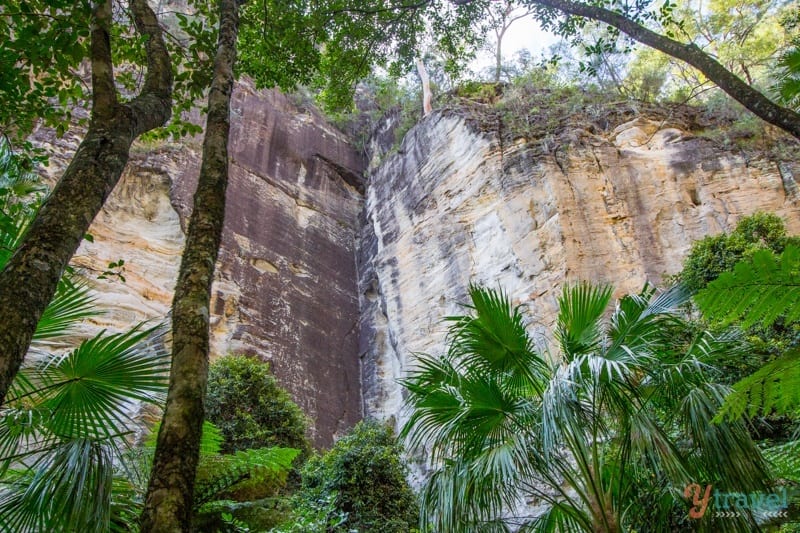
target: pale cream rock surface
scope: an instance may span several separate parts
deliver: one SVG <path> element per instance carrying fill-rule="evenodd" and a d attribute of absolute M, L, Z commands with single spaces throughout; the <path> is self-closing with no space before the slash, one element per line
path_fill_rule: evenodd
<path fill-rule="evenodd" d="M 614 284 L 617 295 L 640 290 L 645 282 L 660 284 L 666 275 L 678 272 L 693 240 L 733 228 L 740 217 L 761 210 L 779 214 L 792 234 L 800 232 L 796 187 L 774 161 L 763 159 L 748 160 L 669 124 L 638 118 L 613 128 L 609 134 L 593 134 L 577 128 L 546 142 L 502 139 L 494 132 L 477 132 L 456 114 L 433 113 L 408 133 L 397 152 L 387 157 L 369 176 L 359 269 L 362 310 L 362 334 L 360 348 L 365 415 L 402 421 L 403 389 L 399 382 L 414 365 L 415 353 L 442 353 L 446 328 L 441 318 L 461 312 L 469 282 L 505 290 L 524 310 L 537 343 L 545 343 L 557 311 L 557 298 L 565 284 L 582 280 Z"/>

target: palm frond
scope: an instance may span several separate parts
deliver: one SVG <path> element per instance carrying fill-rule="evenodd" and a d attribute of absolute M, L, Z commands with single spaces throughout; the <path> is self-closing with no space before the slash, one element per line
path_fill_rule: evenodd
<path fill-rule="evenodd" d="M 520 529 L 520 533 L 544 533 L 589 532 L 593 531 L 591 520 L 586 515 L 585 511 L 574 507 L 566 503 L 558 503 L 551 506 L 542 514 L 537 517 L 530 523 L 524 526 Z"/>
<path fill-rule="evenodd" d="M 777 82 L 773 88 L 773 90 L 777 95 L 779 102 L 795 109 L 800 107 L 800 44 L 797 42 L 779 57 L 777 68 Z"/>
<path fill-rule="evenodd" d="M 725 272 L 696 295 L 695 299 L 702 312 L 711 319 L 717 320 L 726 325 L 740 320 L 740 326 L 745 329 L 757 324 L 770 325 L 779 317 L 783 316 L 787 322 L 797 321 L 800 317 L 800 248 L 788 245 L 778 259 L 770 250 L 759 250 L 754 253 L 751 261 L 738 262 L 733 272 Z"/>
<path fill-rule="evenodd" d="M 680 323 L 676 313 L 679 307 L 688 301 L 689 297 L 688 293 L 682 285 L 676 285 L 657 295 L 654 287 L 646 285 L 638 295 L 626 295 L 619 300 L 615 310 L 611 317 L 607 336 L 613 341 L 607 352 L 613 353 L 622 346 L 637 352 L 648 351 L 652 344 L 663 348 L 666 344 L 663 336 L 670 326 Z"/>
<path fill-rule="evenodd" d="M 543 531 L 590 531 L 616 522 L 622 529 L 636 525 L 633 476 L 662 471 L 664 482 L 679 486 L 694 479 L 711 479 L 716 484 L 761 491 L 767 480 L 766 465 L 742 423 L 711 424 L 726 392 L 713 384 L 708 359 L 724 345 L 711 336 L 687 333 L 675 310 L 688 296 L 681 286 L 659 294 L 647 286 L 640 294 L 623 298 L 608 321 L 603 320 L 612 295 L 610 287 L 581 284 L 564 289 L 555 337 L 563 357 L 546 360 L 535 353 L 526 337 L 521 314 L 502 293 L 490 293 L 471 287 L 474 315 L 451 318 L 450 349 L 441 357 L 418 355 L 418 366 L 403 383 L 408 391 L 409 420 L 401 433 L 430 452 L 435 469 L 422 495 L 423 525 L 438 531 L 477 531 L 498 526 L 504 515 L 510 520 L 521 490 L 552 508 L 543 518 L 527 527 Z M 520 377 L 518 360 L 537 360 L 527 385 Z M 674 501 L 663 490 L 656 496 L 666 517 Z M 746 516 L 736 530 L 743 531 L 752 524 Z M 525 356 L 516 360 L 508 354 L 516 352 Z"/>
<path fill-rule="evenodd" d="M 415 447 L 427 442 L 432 446 L 432 459 L 437 461 L 440 455 L 460 454 L 471 457 L 490 447 L 503 445 L 524 431 L 530 418 L 530 401 L 510 393 L 504 386 L 502 375 L 475 371 L 463 376 L 450 363 L 420 354 L 418 361 L 419 370 L 411 373 L 403 382 L 409 390 L 408 404 L 413 410 L 410 418 L 403 428 L 402 435 L 410 437 L 410 444 Z"/>
<path fill-rule="evenodd" d="M 102 332 L 93 338 L 82 342 L 78 348 L 62 357 L 44 364 L 39 370 L 42 389 L 47 395 L 44 405 L 59 416 L 52 417 L 49 430 L 58 435 L 72 437 L 88 437 L 103 438 L 127 431 L 129 419 L 125 412 L 133 400 L 159 404 L 163 402 L 168 383 L 169 353 L 157 337 L 164 334 L 163 325 L 144 329 L 144 324 L 140 324 L 128 332 L 110 335 Z"/>
<path fill-rule="evenodd" d="M 594 285 L 587 283 L 580 283 L 572 286 L 565 286 L 559 299 L 559 312 L 555 335 L 561 346 L 563 355 L 569 359 L 573 357 L 593 351 L 601 340 L 602 332 L 602 317 L 611 301 L 612 289 L 610 285 Z"/>
<path fill-rule="evenodd" d="M 449 317 L 445 320 L 452 322 L 448 333 L 449 347 L 449 358 L 466 368 L 498 372 L 507 372 L 518 378 L 517 385 L 524 388 L 537 387 L 545 362 L 535 353 L 532 340 L 527 333 L 519 307 L 513 307 L 508 298 L 503 292 L 471 285 L 469 289 L 472 305 L 466 306 L 474 312 L 470 315 Z"/>
<path fill-rule="evenodd" d="M 425 531 L 509 531 L 497 517 L 505 504 L 513 504 L 513 487 L 507 484 L 497 485 L 496 478 L 485 478 L 475 473 L 467 462 L 453 461 L 446 464 L 432 474 L 421 495 L 421 522 Z"/>
<path fill-rule="evenodd" d="M 743 491 L 764 491 L 769 483 L 768 469 L 759 449 L 752 440 L 743 422 L 739 421 L 712 423 L 728 392 L 726 388 L 720 385 L 708 383 L 690 390 L 684 401 L 682 418 L 686 433 L 690 436 L 699 456 L 699 460 L 707 475 L 717 477 L 722 485 L 735 481 L 736 485 L 733 489 Z"/>
<path fill-rule="evenodd" d="M 16 477 L 0 494 L 0 514 L 3 518 L 3 525 L 8 532 L 34 531 L 61 532 L 65 533 L 73 531 L 103 532 L 108 530 L 110 518 L 110 506 L 113 462 L 106 446 L 92 439 L 76 439 L 64 442 L 50 453 L 43 455 L 30 470 Z"/>
<path fill-rule="evenodd" d="M 33 339 L 42 340 L 63 336 L 69 333 L 71 328 L 85 318 L 98 315 L 100 313 L 95 305 L 95 299 L 90 295 L 88 287 L 85 282 L 72 280 L 69 276 L 64 276 L 59 282 L 56 293 L 39 320 Z"/>

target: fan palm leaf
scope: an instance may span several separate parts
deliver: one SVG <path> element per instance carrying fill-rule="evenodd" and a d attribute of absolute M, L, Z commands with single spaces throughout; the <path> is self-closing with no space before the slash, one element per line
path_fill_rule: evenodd
<path fill-rule="evenodd" d="M 101 532 L 109 530 L 111 490 L 114 467 L 109 449 L 100 442 L 92 439 L 75 439 L 64 442 L 48 453 L 42 454 L 29 469 L 19 473 L 0 492 L 0 514 L 4 518 L 0 523 L 2 533 L 41 532 L 65 533 L 74 531 Z"/>
<path fill-rule="evenodd" d="M 559 350 L 542 357 L 535 349 L 525 329 L 522 315 L 501 292 L 471 286 L 470 315 L 450 317 L 449 348 L 443 357 L 418 355 L 418 366 L 403 383 L 408 388 L 409 419 L 402 432 L 413 444 L 430 450 L 435 470 L 423 493 L 423 521 L 435 531 L 478 530 L 478 524 L 495 527 L 496 521 L 520 503 L 520 495 L 526 493 L 547 505 L 547 512 L 524 526 L 534 531 L 617 531 L 635 526 L 640 517 L 634 480 L 649 472 L 663 472 L 665 482 L 677 488 L 697 479 L 713 479 L 750 490 L 763 490 L 767 476 L 764 462 L 741 424 L 711 425 L 711 421 L 726 392 L 710 382 L 709 355 L 730 345 L 728 339 L 714 339 L 706 334 L 684 335 L 685 326 L 674 311 L 687 300 L 687 293 L 680 287 L 658 294 L 649 286 L 638 294 L 622 298 L 610 316 L 611 287 L 582 284 L 564 287 L 554 336 Z M 651 496 L 662 511 L 675 505 L 674 496 L 663 487 Z M 754 523 L 744 518 L 731 531 L 745 531 Z"/>
<path fill-rule="evenodd" d="M 133 425 L 134 401 L 161 404 L 168 384 L 169 354 L 162 342 L 164 326 L 147 327 L 141 324 L 126 333 L 114 334 L 103 333 L 85 341 L 68 353 L 24 367 L 17 376 L 0 414 L 0 459 L 8 481 L 4 489 L 0 489 L 0 513 L 9 531 L 107 531 L 110 526 L 111 486 L 115 464 L 124 465 L 127 443 L 124 437 Z"/>

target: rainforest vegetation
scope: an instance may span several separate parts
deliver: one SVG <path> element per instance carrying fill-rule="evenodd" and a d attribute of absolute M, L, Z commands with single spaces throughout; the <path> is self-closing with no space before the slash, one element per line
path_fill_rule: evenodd
<path fill-rule="evenodd" d="M 209 337 L 211 289 L 222 236 L 228 180 L 232 92 L 237 79 L 249 79 L 257 88 L 278 88 L 321 109 L 365 151 L 376 122 L 395 114 L 395 149 L 405 132 L 433 109 L 478 107 L 514 139 L 536 140 L 546 146 L 570 124 L 590 122 L 617 105 L 665 120 L 691 109 L 699 134 L 727 149 L 796 161 L 800 136 L 800 9 L 784 0 L 419 0 L 222 0 L 206 2 L 7 0 L 0 10 L 0 532 L 363 531 L 798 531 L 800 508 L 800 238 L 788 234 L 783 219 L 767 212 L 742 218 L 734 229 L 693 243 L 681 271 L 617 299 L 612 286 L 587 280 L 559 285 L 558 314 L 545 343 L 532 338 L 526 313 L 499 287 L 469 286 L 461 315 L 442 318 L 449 327 L 444 352 L 418 355 L 403 381 L 406 409 L 399 421 L 363 421 L 339 438 L 330 450 L 315 450 L 309 440 L 312 424 L 259 359 L 231 353 L 212 362 Z M 93 298 L 93 278 L 69 263 L 126 168 L 132 150 L 188 138 L 202 139 L 202 158 L 170 317 L 80 339 L 81 325 L 104 311 Z M 510 27 L 534 23 L 558 39 L 548 49 L 507 54 Z M 73 134 L 81 140 L 62 175 L 45 180 L 49 151 L 36 139 L 45 134 L 57 140 Z M 752 504 L 724 514 L 728 499 L 778 496 L 767 512 Z M 122 259 L 100 275 L 125 283 Z M 707 515 L 711 487 L 727 496 Z"/>

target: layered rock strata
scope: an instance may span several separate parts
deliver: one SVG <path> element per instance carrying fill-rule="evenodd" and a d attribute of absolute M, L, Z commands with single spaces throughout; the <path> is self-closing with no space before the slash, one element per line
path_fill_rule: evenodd
<path fill-rule="evenodd" d="M 213 356 L 244 352 L 270 362 L 276 375 L 313 421 L 315 443 L 324 447 L 363 416 L 402 419 L 403 390 L 398 381 L 413 364 L 415 352 L 436 353 L 443 349 L 445 329 L 441 317 L 460 312 L 470 281 L 504 289 L 525 311 L 536 340 L 545 343 L 556 313 L 556 299 L 565 283 L 582 280 L 610 282 L 622 293 L 639 290 L 644 282 L 658 283 L 668 274 L 677 272 L 693 240 L 732 228 L 740 217 L 760 209 L 780 214 L 792 232 L 800 233 L 796 163 L 731 151 L 693 134 L 693 123 L 631 110 L 614 110 L 561 122 L 556 133 L 517 135 L 492 109 L 436 111 L 411 130 L 397 149 L 389 150 L 394 134 L 387 123 L 376 128 L 368 180 L 363 179 L 365 162 L 345 137 L 315 112 L 276 92 L 260 92 L 243 83 L 234 92 L 228 211 L 211 306 Z M 200 160 L 199 139 L 190 139 L 178 144 L 139 143 L 124 176 L 90 230 L 95 241 L 84 243 L 74 261 L 92 280 L 105 314 L 84 327 L 84 337 L 102 329 L 123 330 L 144 319 L 165 319 L 169 310 Z M 75 133 L 59 140 L 41 132 L 39 142 L 53 153 L 49 175 L 58 176 L 80 140 Z M 117 260 L 124 259 L 124 284 L 115 275 L 100 281 L 96 277 Z"/>
<path fill-rule="evenodd" d="M 582 280 L 612 283 L 619 294 L 640 290 L 645 282 L 660 284 L 665 275 L 676 273 L 694 240 L 732 228 L 740 217 L 762 209 L 784 217 L 790 232 L 800 232 L 797 185 L 798 165 L 727 151 L 664 120 L 653 121 L 640 117 L 601 129 L 568 127 L 558 135 L 532 140 L 495 128 L 485 128 L 464 113 L 438 112 L 428 117 L 408 133 L 398 150 L 370 172 L 359 256 L 359 289 L 362 307 L 360 348 L 365 415 L 388 419 L 402 414 L 403 390 L 398 381 L 412 365 L 417 351 L 434 354 L 443 350 L 445 333 L 442 317 L 461 312 L 469 282 L 505 289 L 515 304 L 523 305 L 535 338 L 545 344 L 557 310 L 557 298 L 566 283 Z"/>
<path fill-rule="evenodd" d="M 319 446 L 326 446 L 361 418 L 360 377 L 357 350 L 358 304 L 355 263 L 356 236 L 363 199 L 363 159 L 342 134 L 330 126 L 317 111 L 301 107 L 277 91 L 257 91 L 243 83 L 235 91 L 232 104 L 231 169 L 225 229 L 211 301 L 212 357 L 235 353 L 252 355 L 270 363 L 274 373 L 313 422 L 312 437 Z M 95 241 L 83 243 L 73 262 L 93 279 L 97 301 L 107 312 L 84 328 L 84 337 L 104 328 L 122 330 L 144 319 L 165 319 L 169 311 L 200 163 L 199 139 L 189 139 L 178 145 L 144 143 L 136 146 L 123 178 L 90 229 Z M 61 146 L 63 157 L 53 157 L 49 174 L 58 175 L 77 141 L 46 139 Z M 125 260 L 123 284 L 116 275 L 100 281 L 96 277 L 119 259 Z"/>

